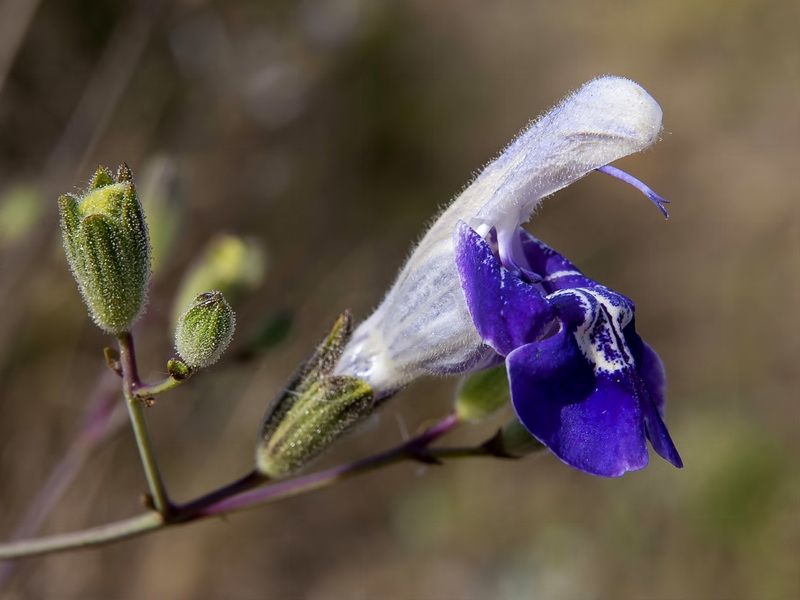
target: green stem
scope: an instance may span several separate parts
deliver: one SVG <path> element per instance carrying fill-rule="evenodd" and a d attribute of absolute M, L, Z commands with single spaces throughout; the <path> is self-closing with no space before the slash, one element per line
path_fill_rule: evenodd
<path fill-rule="evenodd" d="M 170 376 L 161 382 L 154 384 L 147 384 L 140 382 L 136 388 L 134 395 L 139 399 L 144 399 L 159 395 L 172 389 L 180 385 L 186 381 L 186 379 L 180 380 L 174 378 Z"/>
<path fill-rule="evenodd" d="M 141 384 L 136 363 L 133 339 L 129 332 L 125 332 L 118 335 L 120 350 L 120 360 L 123 371 L 123 385 L 126 402 L 134 434 L 154 508 L 163 515 L 169 514 L 173 508 L 169 500 L 157 463 L 154 450 L 149 435 L 144 415 L 144 404 L 136 393 Z"/>
<path fill-rule="evenodd" d="M 161 513 L 149 512 L 139 516 L 105 525 L 72 533 L 21 541 L 8 544 L 0 545 L 0 560 L 33 556 L 74 549 L 96 546 L 144 534 L 149 531 L 163 528 L 165 524 Z"/>

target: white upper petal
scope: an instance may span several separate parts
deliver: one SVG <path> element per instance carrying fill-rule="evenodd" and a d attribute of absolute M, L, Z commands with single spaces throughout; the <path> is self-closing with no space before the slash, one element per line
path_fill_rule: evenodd
<path fill-rule="evenodd" d="M 500 244 L 506 243 L 519 225 L 528 219 L 542 198 L 568 185 L 595 169 L 627 155 L 646 149 L 656 141 L 661 128 L 662 111 L 657 103 L 641 86 L 625 78 L 605 76 L 589 82 L 526 128 L 495 160 L 491 162 L 439 217 L 417 246 L 378 309 L 356 330 L 335 371 L 363 377 L 376 389 L 395 389 L 424 373 L 443 373 L 474 368 L 487 360 L 484 345 L 473 324 L 466 305 L 455 265 L 453 236 L 457 223 L 462 220 L 484 236 L 495 226 Z"/>
<path fill-rule="evenodd" d="M 484 170 L 456 201 L 459 208 L 472 217 L 472 227 L 514 227 L 528 220 L 541 199 L 572 183 L 595 169 L 630 154 L 644 150 L 655 142 L 661 129 L 662 111 L 657 102 L 637 83 L 621 77 L 606 76 L 590 81 L 528 127 L 491 163 Z"/>

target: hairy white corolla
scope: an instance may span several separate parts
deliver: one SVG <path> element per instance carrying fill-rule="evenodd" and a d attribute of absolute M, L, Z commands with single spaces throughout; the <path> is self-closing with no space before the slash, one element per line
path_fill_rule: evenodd
<path fill-rule="evenodd" d="M 482 368 L 503 360 L 481 340 L 466 305 L 454 258 L 454 232 L 459 221 L 464 221 L 483 237 L 491 238 L 502 264 L 511 270 L 525 272 L 525 258 L 520 253 L 518 227 L 529 219 L 542 199 L 598 168 L 638 186 L 658 204 L 662 200 L 638 181 L 607 164 L 648 147 L 656 141 L 661 128 L 662 111 L 657 102 L 637 83 L 621 77 L 605 76 L 590 81 L 530 125 L 485 168 L 433 224 L 409 258 L 387 295 L 372 315 L 357 328 L 339 360 L 334 373 L 364 378 L 378 397 L 389 395 L 415 378 L 427 374 L 460 373 Z"/>

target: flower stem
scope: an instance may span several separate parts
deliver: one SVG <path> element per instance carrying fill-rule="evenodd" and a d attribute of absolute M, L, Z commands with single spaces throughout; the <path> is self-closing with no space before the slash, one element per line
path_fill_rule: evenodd
<path fill-rule="evenodd" d="M 163 515 L 152 511 L 132 518 L 101 526 L 72 533 L 26 540 L 0 545 L 0 559 L 20 558 L 39 555 L 80 548 L 97 546 L 144 534 L 149 531 L 164 527 Z"/>
<path fill-rule="evenodd" d="M 245 493 L 239 492 L 263 483 L 264 477 L 255 471 L 221 489 L 182 506 L 170 506 L 171 512 L 167 514 L 151 512 L 119 522 L 72 533 L 15 542 L 0 545 L 0 560 L 40 555 L 73 549 L 97 546 L 144 534 L 171 526 L 226 513 L 240 510 L 287 497 L 309 492 L 370 471 L 404 460 L 416 460 L 428 463 L 436 461 L 427 446 L 454 428 L 459 422 L 455 415 L 449 415 L 416 437 L 397 447 L 364 459 L 306 476 L 280 482 L 264 489 Z"/>
<path fill-rule="evenodd" d="M 144 415 L 144 404 L 136 392 L 141 385 L 136 362 L 133 338 L 129 332 L 122 332 L 118 337 L 120 352 L 120 360 L 123 372 L 123 389 L 134 434 L 154 508 L 163 515 L 169 514 L 173 508 L 169 500 L 157 463 L 154 450 L 149 435 Z"/>
<path fill-rule="evenodd" d="M 217 503 L 202 511 L 203 517 L 240 510 L 264 503 L 308 492 L 328 486 L 357 475 L 369 472 L 400 461 L 410 459 L 430 463 L 436 463 L 427 450 L 427 446 L 456 426 L 459 422 L 457 417 L 452 413 L 418 436 L 397 447 L 369 457 L 313 474 L 277 483 L 268 487 L 228 498 Z"/>
<path fill-rule="evenodd" d="M 207 508 L 238 494 L 248 491 L 263 484 L 270 480 L 267 476 L 255 470 L 243 477 L 227 485 L 186 504 L 176 507 L 175 512 L 169 522 L 187 521 L 191 520 L 201 513 Z"/>
<path fill-rule="evenodd" d="M 138 399 L 144 399 L 161 394 L 175 388 L 185 382 L 186 379 L 179 380 L 170 376 L 160 382 L 153 384 L 147 384 L 140 382 L 135 391 L 134 394 Z"/>

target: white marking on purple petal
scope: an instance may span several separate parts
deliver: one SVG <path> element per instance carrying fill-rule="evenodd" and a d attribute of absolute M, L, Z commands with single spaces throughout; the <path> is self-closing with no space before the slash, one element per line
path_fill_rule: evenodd
<path fill-rule="evenodd" d="M 634 360 L 631 352 L 624 340 L 622 330 L 633 318 L 633 309 L 621 296 L 603 288 L 592 289 L 584 288 L 558 291 L 550 295 L 548 299 L 565 296 L 570 296 L 578 301 L 584 313 L 583 321 L 577 323 L 573 334 L 580 350 L 584 357 L 593 367 L 596 374 L 604 373 L 609 374 L 618 373 L 634 365 Z"/>
<path fill-rule="evenodd" d="M 550 274 L 543 278 L 546 281 L 551 281 L 559 278 L 566 277 L 572 277 L 577 276 L 584 277 L 583 273 L 577 270 L 566 270 L 562 271 L 558 271 Z"/>

